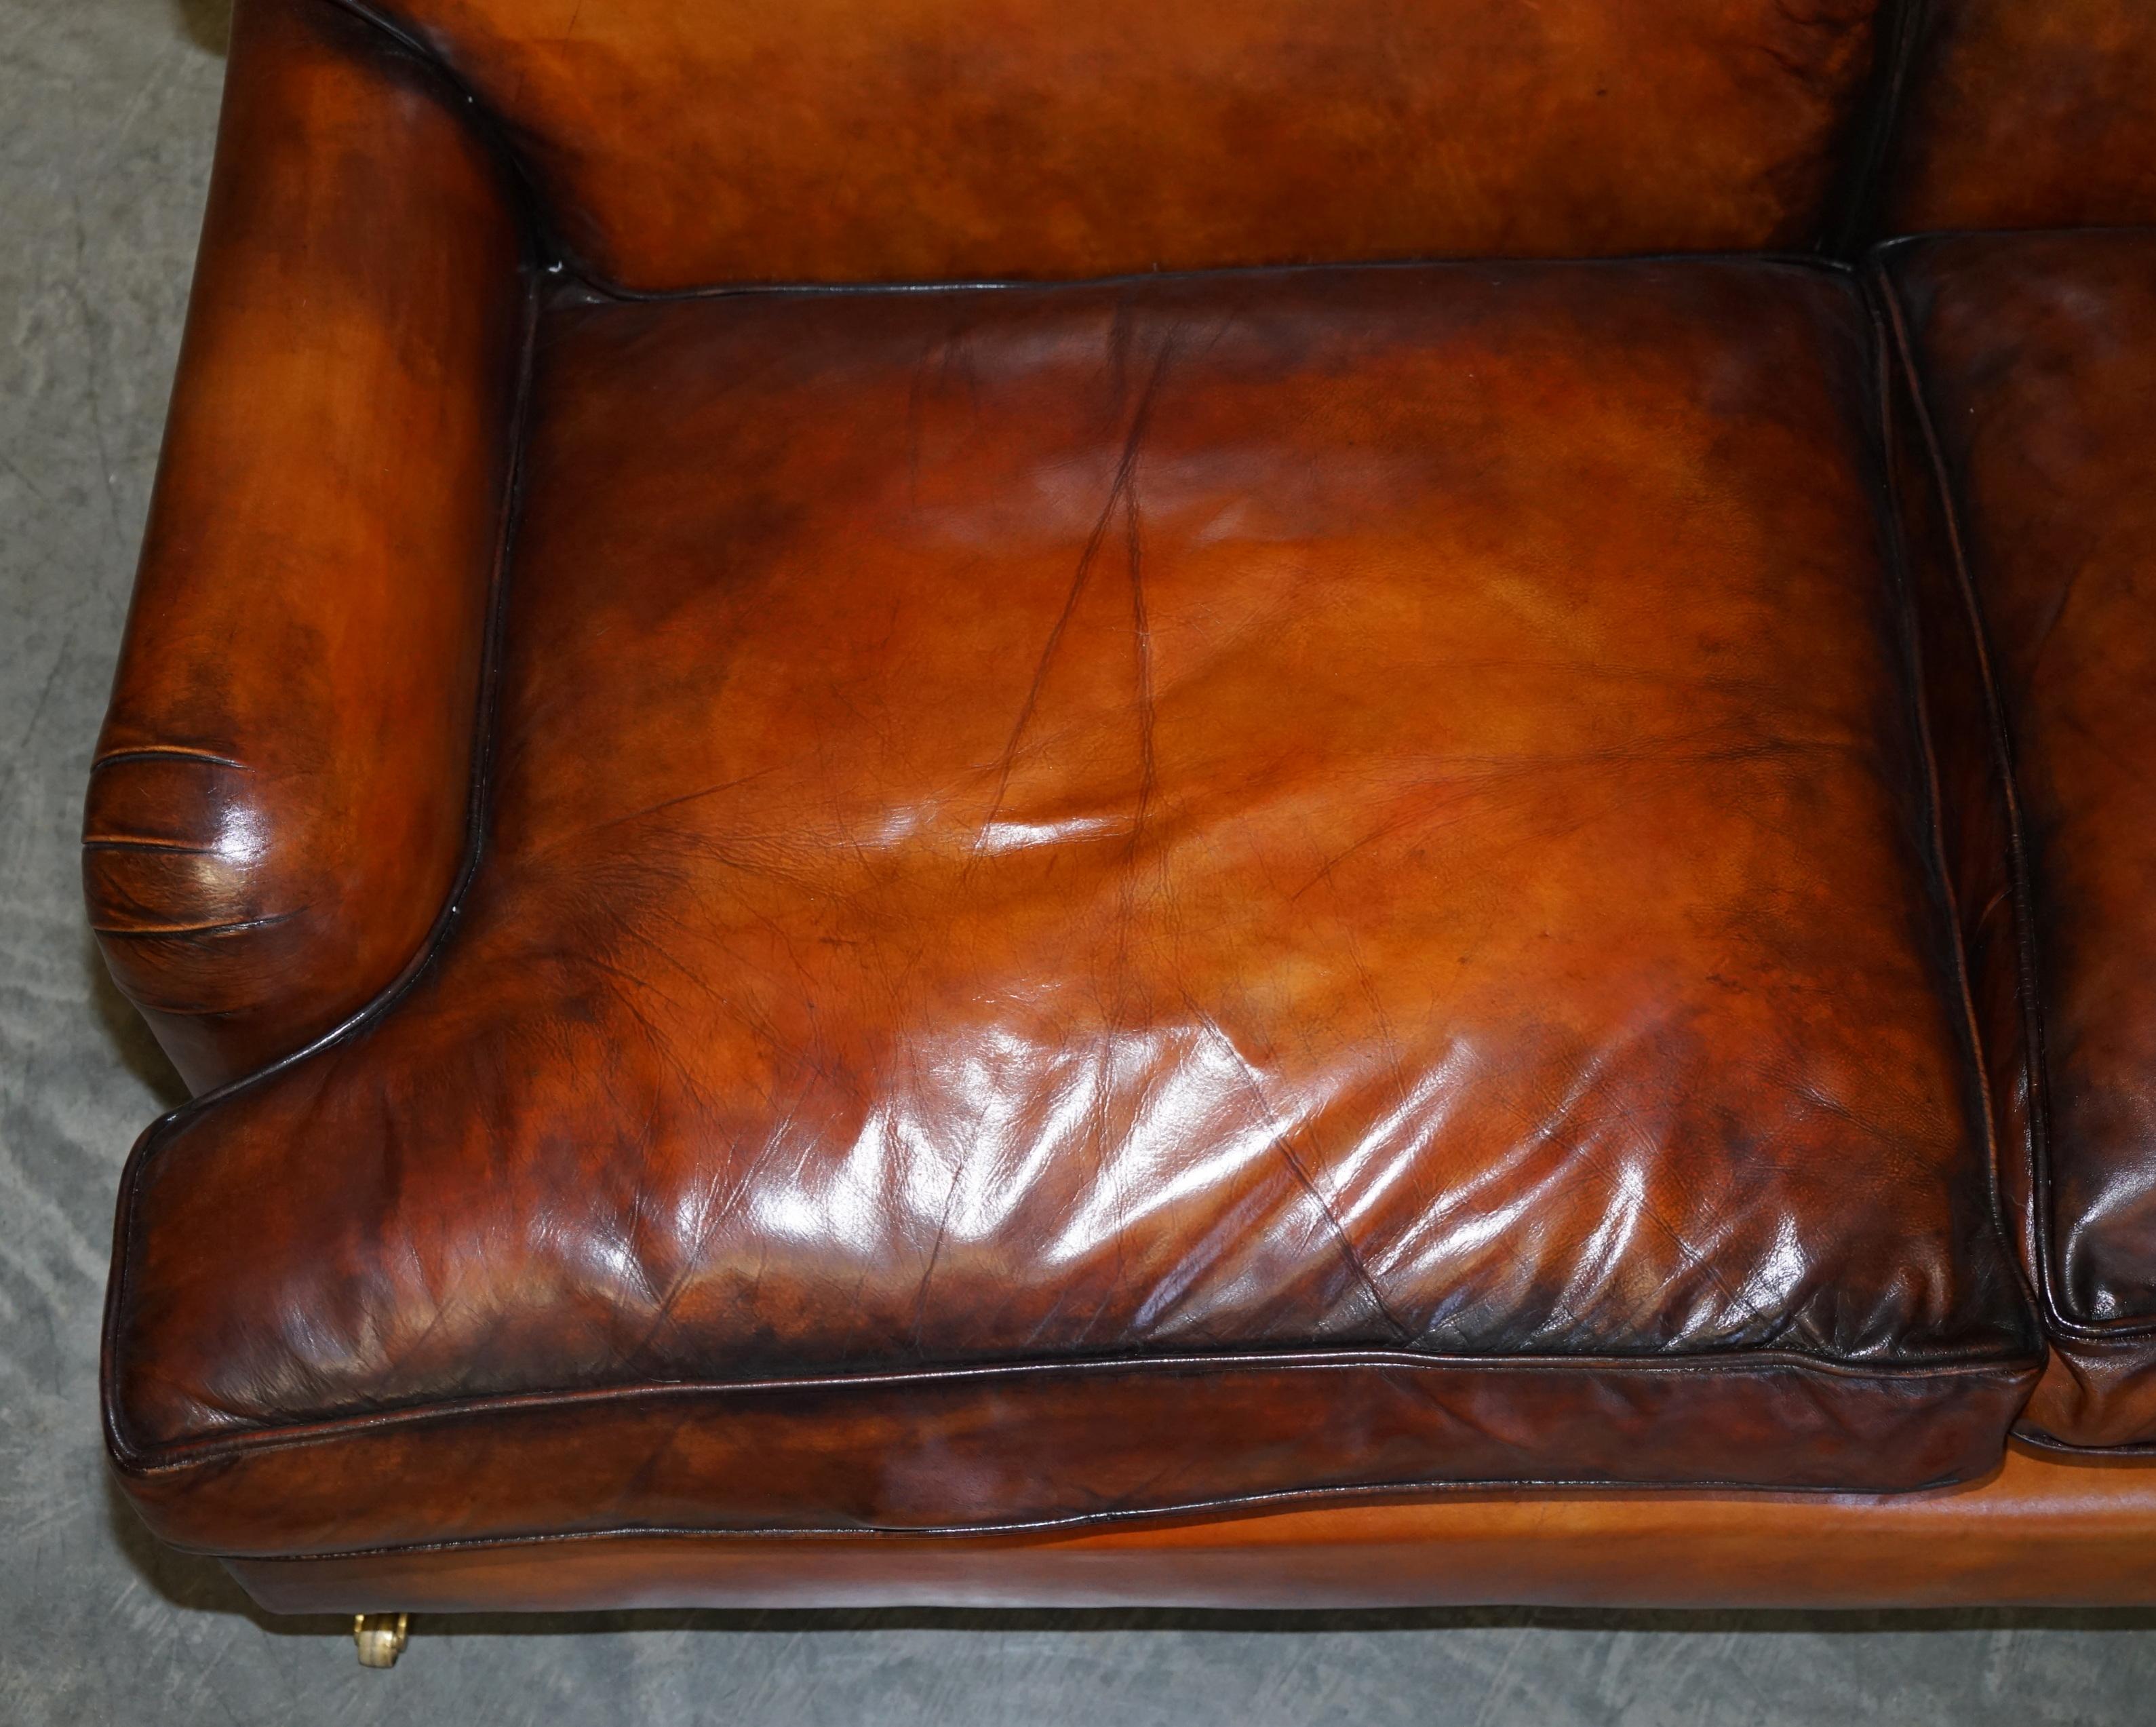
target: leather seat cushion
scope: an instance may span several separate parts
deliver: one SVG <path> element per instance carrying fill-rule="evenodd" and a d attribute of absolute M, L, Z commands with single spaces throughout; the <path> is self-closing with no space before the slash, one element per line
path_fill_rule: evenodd
<path fill-rule="evenodd" d="M 741 296 L 554 306 L 544 321 L 508 604 L 484 856 L 440 949 L 409 989 L 340 1041 L 152 1131 L 129 1178 L 110 1325 L 114 1447 L 167 1535 L 228 1552 L 282 1552 L 599 1528 L 974 1529 L 1299 1493 L 1466 1481 L 1729 1483 L 1893 1490 L 1993 1464 L 2037 1358 L 1999 1223 L 1870 429 L 1876 347 L 1847 277 L 1794 265 L 1698 262 L 1301 270 L 1057 288 Z"/>
<path fill-rule="evenodd" d="M 1997 710 L 2019 799 L 2017 930 L 1992 949 L 2018 1023 L 2001 1018 L 1991 1042 L 2014 1103 L 2004 1110 L 2031 1278 L 2040 1289 L 2056 1357 L 2028 1414 L 2030 1431 L 2055 1442 L 2105 1448 L 2156 1447 L 2156 800 L 2145 765 L 2156 727 L 2156 229 L 1943 238 L 1896 248 L 1888 254 L 1957 520 L 1969 592 L 1984 628 Z"/>

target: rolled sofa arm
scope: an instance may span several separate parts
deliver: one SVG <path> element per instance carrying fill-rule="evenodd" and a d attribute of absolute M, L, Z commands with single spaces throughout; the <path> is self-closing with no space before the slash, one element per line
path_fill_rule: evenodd
<path fill-rule="evenodd" d="M 480 688 L 510 482 L 531 277 L 515 185 L 435 75 L 376 26 L 326 0 L 240 0 L 198 270 L 134 599 L 86 801 L 83 864 L 91 920 L 111 973 L 198 1092 L 306 1045 L 391 984 L 419 953 L 456 880 L 466 849 Z"/>

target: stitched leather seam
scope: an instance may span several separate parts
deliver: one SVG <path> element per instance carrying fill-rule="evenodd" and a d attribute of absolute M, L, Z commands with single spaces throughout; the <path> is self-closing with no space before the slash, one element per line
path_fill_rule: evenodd
<path fill-rule="evenodd" d="M 1925 863 L 1935 891 L 1941 895 L 1948 920 L 1948 946 L 1960 1012 L 1963 1054 L 1970 1089 L 1968 1099 L 1981 1134 L 1989 1220 L 2035 1349 L 2043 1350 L 2042 1316 L 2022 1268 L 2015 1231 L 2009 1226 L 2000 1183 L 2000 1152 L 1987 1081 L 1983 1040 L 1962 935 L 1959 905 L 1946 853 L 1937 755 L 1926 697 L 1926 676 L 1894 462 L 1892 373 L 1896 359 L 1876 293 L 1863 294 L 1873 346 L 1876 424 L 1881 438 L 1876 455 L 1881 474 L 1887 553 L 1895 593 L 1897 621 L 1909 682 L 1907 709 L 1922 764 L 1926 824 L 1930 851 Z"/>
<path fill-rule="evenodd" d="M 1664 265 L 1794 270 L 1850 276 L 1855 267 L 1845 260 L 1810 253 L 1763 252 L 1756 253 L 1651 253 L 1579 258 L 1503 256 L 1468 259 L 1456 256 L 1214 266 L 1072 278 L 986 278 L 920 282 L 808 282 L 706 285 L 671 290 L 634 290 L 575 270 L 578 285 L 599 301 L 640 305 L 749 297 L 835 297 L 1104 289 L 1312 274 L 1457 270 L 1471 272 L 1492 268 L 1632 268 Z"/>
<path fill-rule="evenodd" d="M 303 915 L 310 908 L 302 905 L 288 911 L 251 918 L 191 924 L 119 926 L 95 923 L 89 926 L 92 933 L 101 938 L 133 940 L 214 938 L 276 927 Z M 125 849 L 203 851 L 206 848 L 137 847 Z"/>
<path fill-rule="evenodd" d="M 2021 1354 L 1887 1364 L 1844 1364 L 1781 1352 L 1671 1359 L 1617 1356 L 1452 1356 L 1360 1349 L 1338 1351 L 991 1364 L 872 1374 L 821 1375 L 741 1381 L 656 1382 L 572 1390 L 500 1394 L 370 1411 L 366 1414 L 135 1447 L 115 1437 L 115 1456 L 129 1473 L 144 1475 L 172 1472 L 244 1454 L 326 1444 L 379 1430 L 638 1402 L 715 1398 L 781 1397 L 808 1392 L 909 1390 L 1014 1380 L 1065 1377 L 1181 1376 L 1378 1370 L 1466 1374 L 1480 1377 L 1512 1373 L 1589 1377 L 1794 1375 L 1841 1381 L 1888 1394 L 1960 1379 L 2034 1380 L 2041 1357 Z"/>
<path fill-rule="evenodd" d="M 1270 1491 L 1148 1507 L 1079 1513 L 1058 1517 L 978 1524 L 892 1525 L 865 1524 L 793 1526 L 786 1528 L 633 1524 L 606 1529 L 480 1536 L 296 1554 L 243 1554 L 160 1539 L 177 1550 L 233 1559 L 251 1565 L 308 1566 L 344 1560 L 653 1539 L 667 1540 L 811 1544 L 857 1539 L 880 1543 L 917 1538 L 957 1545 L 973 1539 L 1278 1510 L 1350 1500 L 1448 1498 L 1532 1493 L 1591 1499 L 1613 1494 L 1648 1493 L 1672 1503 L 1696 1496 L 1764 1502 L 1868 1497 L 1901 1499 L 1967 1484 L 1968 1477 L 1942 1477 L 1902 1489 L 1829 1486 L 1762 1487 L 1755 1483 L 1717 1478 L 1676 1483 L 1646 1479 L 1494 1477 L 1337 1485 Z"/>
<path fill-rule="evenodd" d="M 1863 137 L 1851 164 L 1845 169 L 1843 193 L 1828 213 L 1820 249 L 1830 256 L 1847 257 L 1860 252 L 1877 221 L 1887 171 L 1898 141 L 1916 47 L 1928 26 L 1928 0 L 1885 0 L 1879 59 L 1871 81 L 1872 86 L 1859 117 Z"/>
<path fill-rule="evenodd" d="M 2081 1445 L 2060 1439 L 2041 1427 L 2017 1425 L 2012 1437 L 2016 1442 L 2046 1451 L 2072 1457 L 2133 1458 L 2156 1457 L 2156 1440 L 2108 1446 Z"/>
<path fill-rule="evenodd" d="M 93 776 L 105 768 L 128 762 L 147 761 L 179 761 L 250 774 L 254 771 L 251 766 L 226 755 L 187 745 L 167 743 L 115 750 L 93 762 L 90 772 Z"/>

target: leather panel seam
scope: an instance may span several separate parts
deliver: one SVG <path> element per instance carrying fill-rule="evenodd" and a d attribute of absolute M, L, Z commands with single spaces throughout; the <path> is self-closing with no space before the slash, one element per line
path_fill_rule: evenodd
<path fill-rule="evenodd" d="M 303 915 L 309 908 L 304 905 L 288 911 L 253 918 L 192 924 L 121 926 L 93 923 L 89 926 L 92 933 L 102 938 L 157 940 L 171 939 L 199 940 L 275 927 Z M 143 846 L 123 848 L 167 851 L 203 852 L 208 848 Z"/>
<path fill-rule="evenodd" d="M 93 775 L 107 768 L 131 762 L 174 760 L 202 764 L 244 773 L 254 772 L 250 765 L 228 756 L 196 747 L 167 743 L 138 747 L 110 752 L 94 761 L 89 772 Z"/>
<path fill-rule="evenodd" d="M 1897 357 L 1876 293 L 1863 294 L 1874 355 L 1875 425 L 1881 440 L 1874 457 L 1880 464 L 1881 513 L 1902 652 L 1909 683 L 1906 705 L 1923 769 L 1926 830 L 1930 844 L 1924 864 L 1945 910 L 1949 953 L 1960 1012 L 1959 1029 L 1969 1106 L 1980 1129 L 1987 1194 L 1987 1212 L 1998 1247 L 2019 1300 L 2016 1303 L 2036 1351 L 2043 1351 L 2042 1313 L 2021 1269 L 2015 1232 L 2008 1224 L 2000 1178 L 2001 1151 L 1989 1092 L 1982 1034 L 1961 929 L 1958 900 L 1947 856 L 1937 752 L 1927 703 L 1924 662 L 1903 519 L 1894 472 L 1892 374 Z"/>
<path fill-rule="evenodd" d="M 855 1524 L 787 1527 L 627 1524 L 613 1528 L 472 1537 L 295 1553 L 243 1553 L 159 1539 L 180 1551 L 261 1565 L 306 1565 L 341 1560 L 495 1550 L 652 1539 L 794 1545 L 858 1539 L 878 1543 L 921 1539 L 951 1545 L 1147 1524 L 1268 1514 L 1340 1503 L 1508 1498 L 1520 1494 L 1593 1500 L 1615 1495 L 1646 1494 L 1671 1503 L 1702 1498 L 1735 1498 L 1749 1503 L 1845 1501 L 1851 1498 L 1898 1501 L 1969 1485 L 1963 1477 L 1945 1477 L 1902 1489 L 1871 1490 L 1836 1486 L 1763 1487 L 1735 1479 L 1709 1478 L 1678 1483 L 1646 1479 L 1584 1480 L 1567 1478 L 1493 1477 L 1466 1480 L 1431 1479 L 1286 1489 L 1152 1507 L 1105 1510 L 993 1524 L 912 1525 Z"/>
<path fill-rule="evenodd" d="M 2105 1446 L 2077 1444 L 2060 1439 L 2042 1428 L 2018 1421 L 2011 1435 L 2015 1442 L 2063 1456 L 2075 1457 L 2133 1459 L 2146 1458 L 2156 1459 L 2156 1440 Z"/>
<path fill-rule="evenodd" d="M 1889 172 L 1901 135 L 1916 49 L 1929 26 L 1929 0 L 1884 0 L 1879 9 L 1884 18 L 1879 63 L 1871 79 L 1873 87 L 1857 116 L 1863 136 L 1853 162 L 1844 172 L 1846 184 L 1840 197 L 1830 201 L 1820 248 L 1829 257 L 1848 258 L 1861 252 L 1868 234 L 1877 226 Z"/>
<path fill-rule="evenodd" d="M 1494 266 L 1542 269 L 1635 267 L 1668 265 L 1788 270 L 1853 277 L 1856 265 L 1843 259 L 1802 251 L 1756 252 L 1661 252 L 1557 258 L 1528 254 L 1456 255 L 1235 265 L 1070 278 L 989 277 L 921 281 L 810 282 L 713 284 L 664 290 L 635 290 L 586 272 L 572 260 L 564 268 L 576 290 L 602 304 L 649 305 L 735 298 L 856 297 L 1101 289 L 1325 273 L 1405 271 L 1478 270 Z"/>
<path fill-rule="evenodd" d="M 1813 1377 L 1887 1391 L 1944 1380 L 2032 1380 L 2042 1365 L 2041 1352 L 1979 1354 L 1926 1359 L 1844 1363 L 1778 1350 L 1672 1358 L 1612 1355 L 1437 1355 L 1379 1349 L 1338 1351 L 1004 1363 L 889 1372 L 730 1381 L 649 1382 L 619 1386 L 501 1394 L 421 1403 L 326 1419 L 136 1446 L 121 1434 L 116 1411 L 109 1431 L 116 1459 L 131 1474 L 145 1476 L 179 1471 L 242 1455 L 321 1445 L 390 1427 L 459 1423 L 495 1417 L 630 1403 L 785 1395 L 808 1392 L 900 1390 L 1031 1378 L 1143 1376 L 1222 1377 L 1239 1373 L 1319 1373 L 1361 1370 L 1635 1377 Z"/>

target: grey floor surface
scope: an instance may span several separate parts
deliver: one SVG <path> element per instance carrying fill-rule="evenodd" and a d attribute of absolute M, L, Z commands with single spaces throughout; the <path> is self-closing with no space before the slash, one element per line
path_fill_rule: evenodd
<path fill-rule="evenodd" d="M 362 1673 L 338 1625 L 259 1616 L 215 1566 L 161 1554 L 105 1484 L 95 1411 L 96 1339 L 114 1180 L 132 1136 L 180 1093 L 172 1072 L 104 979 L 80 913 L 74 849 L 84 777 L 110 671 L 155 456 L 203 192 L 222 69 L 225 0 L 0 0 L 0 1724 L 85 1723 L 1215 1723 L 1620 1724 L 2156 1723 L 2156 1615 L 1591 1615 L 1522 1611 L 1311 1617 L 1147 1614 L 626 1615 L 591 1619 L 429 1621 L 393 1674 Z"/>

